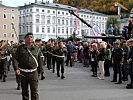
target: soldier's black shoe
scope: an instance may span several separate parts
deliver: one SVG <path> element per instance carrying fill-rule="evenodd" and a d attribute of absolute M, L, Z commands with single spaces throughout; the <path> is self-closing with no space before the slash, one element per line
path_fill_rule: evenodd
<path fill-rule="evenodd" d="M 61 76 L 61 79 L 64 79 L 65 77 L 66 76 Z"/>
<path fill-rule="evenodd" d="M 18 84 L 17 90 L 20 90 L 20 86 Z"/>
<path fill-rule="evenodd" d="M 112 80 L 111 82 L 118 82 L 116 80 Z"/>
<path fill-rule="evenodd" d="M 6 80 L 4 76 L 3 78 L 3 82 L 6 82 Z"/>
<path fill-rule="evenodd" d="M 128 80 L 127 78 L 125 78 L 121 80 L 125 81 L 129 81 Z"/>
<path fill-rule="evenodd" d="M 41 80 L 44 80 L 46 78 L 43 76 L 41 76 Z"/>
<path fill-rule="evenodd" d="M 57 74 L 57 77 L 60 77 L 60 74 Z"/>
<path fill-rule="evenodd" d="M 54 69 L 53 72 L 54 73 L 55 73 Z"/>
<path fill-rule="evenodd" d="M 114 83 L 117 84 L 122 84 L 122 82 L 116 82 L 118 83 Z"/>
<path fill-rule="evenodd" d="M 133 86 L 131 84 L 127 84 L 126 88 L 129 89 L 133 89 Z"/>

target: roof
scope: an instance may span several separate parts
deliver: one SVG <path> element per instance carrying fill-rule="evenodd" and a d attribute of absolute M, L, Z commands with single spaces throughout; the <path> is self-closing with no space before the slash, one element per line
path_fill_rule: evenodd
<path fill-rule="evenodd" d="M 63 9 L 67 10 L 65 9 L 70 10 L 77 10 L 77 9 L 80 11 L 78 12 L 90 13 L 100 15 L 104 15 L 104 16 L 106 15 L 98 12 L 97 12 L 86 9 L 79 9 L 75 7 L 74 7 L 67 5 L 60 4 L 52 3 L 46 3 L 41 1 L 37 1 L 39 2 L 28 4 L 23 5 L 25 6 L 19 6 L 19 8 L 20 10 L 24 8 L 25 10 L 25 7 L 29 7 L 38 6 L 48 7 L 53 8 Z"/>
<path fill-rule="evenodd" d="M 0 7 L 10 8 L 14 9 L 18 9 L 18 7 L 14 7 L 6 6 L 0 3 Z"/>

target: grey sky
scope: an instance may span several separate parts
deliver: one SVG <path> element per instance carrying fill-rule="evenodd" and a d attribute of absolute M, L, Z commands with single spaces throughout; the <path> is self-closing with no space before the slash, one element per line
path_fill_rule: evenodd
<path fill-rule="evenodd" d="M 3 2 L 1 3 L 7 6 L 17 7 L 18 6 L 23 6 L 25 2 L 26 3 L 28 4 L 29 2 L 32 3 L 36 1 L 34 0 L 0 0 L 1 1 Z M 43 0 L 45 2 L 47 1 L 52 2 L 54 1 L 52 0 Z M 37 1 L 43 1 L 41 0 L 39 0 Z"/>

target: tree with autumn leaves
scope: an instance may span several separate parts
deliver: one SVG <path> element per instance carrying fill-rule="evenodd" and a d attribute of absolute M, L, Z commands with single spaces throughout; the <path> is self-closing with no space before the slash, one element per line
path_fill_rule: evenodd
<path fill-rule="evenodd" d="M 121 4 L 127 8 L 128 8 L 128 12 L 122 9 L 121 11 L 125 13 L 129 13 L 133 6 L 133 0 L 53 0 L 53 3 L 57 3 L 61 4 L 68 5 L 78 8 L 92 10 L 106 14 L 112 14 L 110 15 L 115 14 L 113 15 L 117 14 L 117 7 L 114 6 L 115 2 L 117 2 Z"/>

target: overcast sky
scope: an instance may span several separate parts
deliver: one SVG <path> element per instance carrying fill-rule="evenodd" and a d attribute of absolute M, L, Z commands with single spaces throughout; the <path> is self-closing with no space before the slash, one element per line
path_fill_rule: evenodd
<path fill-rule="evenodd" d="M 18 6 L 23 6 L 25 2 L 26 3 L 30 3 L 28 2 L 32 3 L 36 1 L 34 0 L 0 0 L 1 1 L 3 2 L 1 3 L 7 6 L 17 7 Z M 44 2 L 49 1 L 49 2 L 53 2 L 53 0 L 43 0 Z M 36 0 L 39 1 L 43 1 L 41 0 Z"/>

